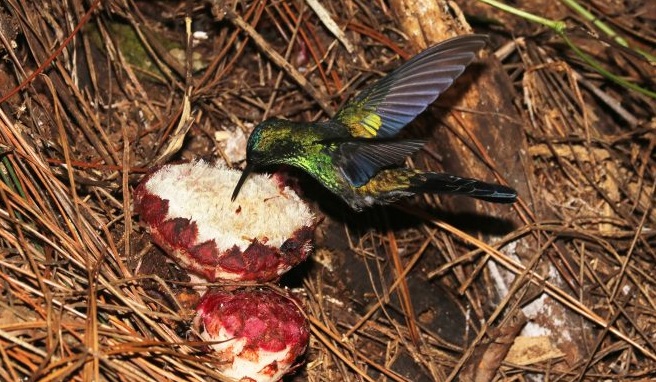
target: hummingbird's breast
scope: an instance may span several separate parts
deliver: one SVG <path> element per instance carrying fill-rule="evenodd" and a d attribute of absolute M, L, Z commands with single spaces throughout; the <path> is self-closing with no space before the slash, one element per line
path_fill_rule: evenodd
<path fill-rule="evenodd" d="M 276 149 L 279 163 L 284 163 L 302 169 L 330 190 L 339 195 L 343 195 L 348 184 L 346 180 L 334 161 L 334 153 L 336 149 L 336 144 L 331 142 L 347 138 L 348 134 L 345 128 L 336 125 L 329 122 L 311 123 L 285 121 L 284 126 L 277 126 Z"/>

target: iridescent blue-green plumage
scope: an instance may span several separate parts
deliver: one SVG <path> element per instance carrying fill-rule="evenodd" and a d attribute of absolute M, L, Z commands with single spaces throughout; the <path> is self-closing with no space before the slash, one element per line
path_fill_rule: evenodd
<path fill-rule="evenodd" d="M 410 169 L 402 166 L 404 159 L 421 148 L 425 142 L 421 140 L 397 140 L 392 138 L 451 85 L 486 43 L 486 36 L 472 35 L 453 38 L 433 46 L 414 57 L 389 74 L 361 92 L 351 100 L 330 120 L 316 123 L 294 122 L 277 119 L 268 119 L 257 126 L 249 138 L 247 146 L 247 167 L 233 192 L 233 201 L 247 176 L 254 167 L 285 164 L 304 170 L 356 210 L 375 204 L 387 204 L 401 197 L 422 193 L 449 193 L 466 195 L 492 202 L 511 203 L 516 200 L 516 192 L 509 187 L 451 175 Z"/>

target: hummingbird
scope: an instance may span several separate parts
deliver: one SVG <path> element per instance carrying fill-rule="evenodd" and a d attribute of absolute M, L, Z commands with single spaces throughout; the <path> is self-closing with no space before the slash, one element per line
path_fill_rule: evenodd
<path fill-rule="evenodd" d="M 416 139 L 394 139 L 401 129 L 413 120 L 443 93 L 476 57 L 477 52 L 487 44 L 486 35 L 468 35 L 448 39 L 423 51 L 365 89 L 349 101 L 329 120 L 317 122 L 296 122 L 275 118 L 267 119 L 256 126 L 247 142 L 247 164 L 232 194 L 232 202 L 236 198 L 243 183 L 255 168 L 274 165 L 288 165 L 303 170 L 357 211 L 375 204 L 389 204 L 400 198 L 422 193 L 438 193 L 459 194 L 497 203 L 514 203 L 517 197 L 516 191 L 509 187 L 454 175 L 418 170 L 403 166 L 404 159 L 420 149 L 427 141 Z"/>

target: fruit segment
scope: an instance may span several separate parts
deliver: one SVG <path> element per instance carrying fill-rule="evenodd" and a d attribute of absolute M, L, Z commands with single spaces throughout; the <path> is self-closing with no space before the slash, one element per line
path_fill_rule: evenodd
<path fill-rule="evenodd" d="M 204 341 L 212 342 L 211 347 L 218 354 L 221 361 L 218 365 L 224 375 L 242 381 L 253 381 L 260 382 L 277 381 L 294 367 L 296 360 L 305 352 L 309 339 L 309 329 L 307 321 L 299 309 L 295 300 L 269 289 L 258 289 L 250 287 L 234 291 L 220 290 L 209 291 L 202 298 L 196 310 L 197 314 L 193 324 Z"/>
<path fill-rule="evenodd" d="M 168 164 L 156 169 L 144 178 L 135 190 L 135 211 L 150 232 L 153 241 L 170 255 L 183 267 L 211 281 L 250 282 L 254 283 L 272 281 L 308 257 L 312 249 L 312 237 L 317 221 L 309 209 L 292 190 L 285 186 L 274 176 L 254 175 L 235 201 L 231 202 L 231 192 L 240 175 L 238 171 L 200 161 L 188 163 Z"/>

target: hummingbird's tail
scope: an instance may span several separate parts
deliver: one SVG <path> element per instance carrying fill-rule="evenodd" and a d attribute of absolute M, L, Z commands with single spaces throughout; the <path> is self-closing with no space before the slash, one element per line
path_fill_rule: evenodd
<path fill-rule="evenodd" d="M 417 172 L 409 179 L 410 184 L 407 190 L 416 193 L 443 193 L 464 195 L 490 202 L 499 203 L 515 203 L 517 196 L 516 191 L 509 187 L 497 184 L 492 184 L 469 178 L 463 178 L 443 173 L 421 172 Z"/>
<path fill-rule="evenodd" d="M 405 168 L 393 168 L 382 170 L 361 187 L 352 187 L 353 194 L 343 198 L 355 209 L 359 210 L 367 206 L 390 203 L 400 198 L 420 193 L 443 193 L 464 195 L 496 203 L 512 203 L 516 201 L 517 195 L 515 190 L 506 186 L 488 183 L 468 178 L 464 178 L 442 173 L 426 172 L 418 170 Z"/>

